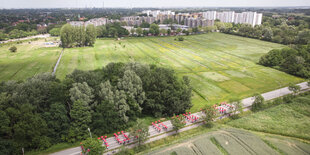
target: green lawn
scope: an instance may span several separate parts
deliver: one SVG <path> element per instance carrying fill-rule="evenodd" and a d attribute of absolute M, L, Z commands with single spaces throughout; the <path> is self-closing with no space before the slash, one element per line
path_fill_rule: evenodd
<path fill-rule="evenodd" d="M 234 120 L 227 124 L 238 128 L 245 128 L 243 129 L 258 131 L 294 137 L 310 140 L 310 95 L 304 97 L 299 97 L 295 99 L 292 103 L 287 104 L 283 104 L 255 113 L 254 113 L 249 116 Z"/>
<path fill-rule="evenodd" d="M 124 62 L 137 61 L 143 63 L 156 64 L 160 66 L 169 67 L 174 69 L 180 77 L 184 75 L 189 76 L 191 80 L 193 88 L 193 94 L 192 101 L 194 105 L 191 111 L 197 111 L 206 104 L 211 104 L 238 97 L 243 98 L 250 96 L 255 93 L 260 93 L 269 91 L 286 86 L 290 83 L 297 83 L 304 80 L 279 71 L 261 66 L 256 64 L 260 56 L 272 49 L 285 47 L 283 45 L 252 39 L 218 33 L 211 33 L 209 34 L 186 36 L 184 42 L 174 41 L 174 37 L 125 38 L 122 42 L 111 39 L 97 39 L 96 43 L 94 47 L 89 47 L 66 49 L 56 73 L 58 78 L 63 79 L 67 74 L 71 73 L 74 69 L 89 70 L 97 69 L 111 62 Z M 24 45 L 18 45 L 19 52 L 13 54 L 8 51 L 8 47 L 0 47 L 0 69 L 1 73 L 0 77 L 0 81 L 13 79 L 20 80 L 41 72 L 51 72 L 54 64 L 55 64 L 61 48 L 34 48 L 24 42 Z"/>

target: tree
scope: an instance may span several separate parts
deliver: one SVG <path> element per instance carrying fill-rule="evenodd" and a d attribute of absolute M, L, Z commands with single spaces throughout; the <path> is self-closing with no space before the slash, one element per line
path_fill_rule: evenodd
<path fill-rule="evenodd" d="M 126 70 L 122 79 L 120 79 L 117 85 L 118 89 L 118 90 L 122 90 L 125 92 L 127 100 L 127 104 L 129 105 L 130 110 L 128 115 L 132 117 L 136 117 L 141 113 L 142 109 L 141 107 L 145 100 L 145 92 L 143 91 L 142 82 L 140 78 L 135 72 L 130 70 Z"/>
<path fill-rule="evenodd" d="M 167 32 L 167 33 L 170 37 L 171 33 L 171 29 L 168 29 Z"/>
<path fill-rule="evenodd" d="M 300 92 L 301 88 L 301 86 L 292 84 L 290 84 L 288 88 L 292 93 L 293 91 L 294 96 L 295 95 Z"/>
<path fill-rule="evenodd" d="M 180 115 L 180 116 L 173 115 L 173 117 L 171 121 L 171 123 L 173 127 L 173 128 L 176 132 L 176 134 L 179 130 L 179 129 L 183 128 L 186 124 L 186 121 L 184 117 Z"/>
<path fill-rule="evenodd" d="M 86 155 L 99 155 L 104 153 L 105 147 L 102 146 L 102 141 L 94 138 L 87 138 L 87 139 L 81 142 L 81 146 L 83 149 L 82 148 L 82 153 Z"/>
<path fill-rule="evenodd" d="M 96 38 L 97 37 L 96 30 L 94 26 L 95 25 L 89 24 L 91 25 L 87 25 L 86 30 L 85 45 L 88 46 L 93 46 L 95 44 Z"/>
<path fill-rule="evenodd" d="M 149 31 L 147 30 L 143 30 L 143 34 L 144 36 L 148 36 Z"/>
<path fill-rule="evenodd" d="M 135 34 L 135 29 L 133 27 L 130 31 L 132 36 Z"/>
<path fill-rule="evenodd" d="M 253 95 L 254 101 L 252 105 L 252 110 L 255 111 L 260 109 L 264 103 L 264 97 L 262 95 L 258 94 L 255 94 Z"/>
<path fill-rule="evenodd" d="M 8 49 L 12 52 L 13 52 L 13 53 L 17 51 L 17 47 L 15 46 L 13 46 Z"/>
<path fill-rule="evenodd" d="M 51 36 L 59 36 L 60 34 L 60 32 L 61 28 L 54 28 L 50 30 L 49 33 Z"/>
<path fill-rule="evenodd" d="M 90 108 L 86 102 L 81 100 L 76 100 L 73 104 L 72 108 L 70 112 L 71 121 L 68 138 L 69 138 L 68 142 L 76 142 L 76 141 L 84 139 L 89 136 L 88 133 L 88 128 L 91 121 L 91 117 Z"/>
<path fill-rule="evenodd" d="M 183 30 L 179 28 L 175 31 L 178 33 L 178 34 Z"/>
<path fill-rule="evenodd" d="M 282 51 L 278 49 L 274 49 L 270 51 L 266 54 L 261 57 L 259 61 L 259 64 L 266 66 L 272 67 L 273 66 L 278 66 L 282 63 L 284 59 L 282 55 Z"/>
<path fill-rule="evenodd" d="M 54 142 L 58 142 L 65 141 L 67 137 L 68 133 L 68 130 L 70 126 L 69 121 L 70 123 L 70 121 L 67 115 L 68 113 L 68 112 L 64 104 L 59 103 L 55 103 L 50 106 L 50 110 L 46 112 L 45 112 L 43 116 L 46 121 L 49 131 L 48 135 L 50 136 L 48 137 L 53 137 L 52 141 Z"/>
<path fill-rule="evenodd" d="M 145 142 L 149 135 L 150 135 L 149 132 L 149 126 L 143 123 L 143 120 L 139 119 L 135 122 L 137 123 L 130 129 L 130 133 L 129 133 L 131 137 L 137 138 L 138 144 L 139 147 L 143 142 Z"/>
<path fill-rule="evenodd" d="M 79 100 L 87 104 L 90 104 L 93 100 L 93 90 L 90 86 L 89 88 L 88 84 L 85 82 L 81 83 L 74 83 L 72 88 L 69 90 L 70 94 L 70 98 L 72 102 L 75 102 Z"/>
<path fill-rule="evenodd" d="M 295 42 L 298 44 L 309 44 L 310 42 L 310 30 L 306 30 L 299 32 L 296 38 Z"/>
<path fill-rule="evenodd" d="M 208 125 L 212 125 L 211 124 L 214 120 L 216 116 L 216 111 L 214 107 L 209 105 L 207 105 L 204 109 L 203 111 L 205 115 L 203 116 L 202 117 L 203 121 Z"/>
<path fill-rule="evenodd" d="M 76 26 L 78 27 L 73 27 L 74 33 L 74 46 L 80 47 L 85 46 L 87 46 L 86 41 L 86 34 L 87 36 L 85 29 L 85 27 L 83 26 Z"/>
<path fill-rule="evenodd" d="M 141 27 L 138 27 L 136 31 L 139 37 L 140 36 L 143 34 L 143 31 Z"/>
<path fill-rule="evenodd" d="M 231 111 L 233 115 L 234 118 L 238 112 L 242 113 L 243 111 L 243 109 L 242 104 L 240 99 L 233 99 L 228 102 L 233 106 L 230 106 L 229 110 L 230 108 Z"/>
<path fill-rule="evenodd" d="M 171 116 L 176 113 L 183 113 L 192 106 L 191 101 L 191 88 L 189 78 L 185 76 L 182 80 L 177 78 L 174 72 L 170 69 L 163 68 L 161 67 L 151 66 L 150 75 L 147 80 L 143 81 L 143 87 L 145 91 L 146 97 L 146 101 L 142 106 L 144 114 L 152 114 L 158 117 L 163 115 L 167 116 Z"/>
<path fill-rule="evenodd" d="M 269 41 L 271 41 L 273 37 L 273 32 L 271 28 L 269 27 L 267 27 L 262 30 L 263 39 Z"/>
<path fill-rule="evenodd" d="M 63 48 L 68 48 L 73 47 L 74 39 L 74 35 L 73 28 L 70 24 L 66 24 L 61 28 L 60 32 L 60 36 L 61 44 Z"/>
<path fill-rule="evenodd" d="M 158 35 L 160 33 L 159 30 L 159 26 L 156 24 L 154 23 L 150 25 L 150 31 L 149 29 L 150 33 L 152 33 L 154 35 Z"/>
<path fill-rule="evenodd" d="M 160 34 L 164 35 L 168 32 L 167 31 L 166 29 L 160 29 Z"/>

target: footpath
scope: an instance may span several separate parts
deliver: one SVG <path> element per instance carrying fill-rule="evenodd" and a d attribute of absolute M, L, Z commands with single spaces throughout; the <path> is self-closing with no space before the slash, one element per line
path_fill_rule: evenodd
<path fill-rule="evenodd" d="M 144 143 L 149 143 L 166 137 L 177 133 L 173 131 L 173 127 L 170 121 L 161 122 L 168 127 L 166 130 L 161 130 L 161 133 L 156 130 L 151 126 L 149 126 L 149 131 L 150 135 L 148 140 Z M 267 100 L 271 100 L 279 97 L 287 95 L 293 93 L 287 88 L 289 87 L 285 87 L 276 90 L 261 94 L 264 98 L 267 102 Z M 109 149 L 103 154 L 105 155 L 109 155 L 114 153 L 118 151 L 119 147 L 123 146 L 119 144 L 118 143 L 113 136 L 111 137 L 106 139 L 109 146 Z M 52 155 L 78 155 L 82 152 L 80 147 L 76 147 L 74 148 L 68 149 L 51 154 Z M 186 126 L 178 131 L 179 132 L 183 132 L 197 127 L 203 125 L 203 123 L 202 122 L 194 123 L 187 121 L 187 122 Z M 243 110 L 245 111 L 249 110 L 254 101 L 254 97 L 250 97 L 242 100 Z M 302 91 L 308 91 L 309 89 L 309 85 L 308 87 L 307 82 L 303 82 L 303 83 L 296 84 L 300 86 Z M 131 142 L 126 145 L 127 148 L 132 148 L 136 146 L 138 144 Z M 190 114 L 199 117 L 201 117 L 202 113 L 200 112 L 196 112 L 198 113 Z M 128 132 L 124 134 L 128 135 Z M 124 136 L 123 139 L 125 139 Z"/>

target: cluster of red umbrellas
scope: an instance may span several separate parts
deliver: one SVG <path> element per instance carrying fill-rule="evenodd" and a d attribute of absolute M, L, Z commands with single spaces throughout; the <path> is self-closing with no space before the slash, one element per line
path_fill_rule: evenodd
<path fill-rule="evenodd" d="M 80 145 L 81 143 L 81 148 L 84 152 L 85 150 L 83 146 L 81 142 Z M 90 152 L 90 149 L 87 149 L 87 152 Z M 82 154 L 82 153 L 81 152 L 81 154 Z"/>
<path fill-rule="evenodd" d="M 99 141 L 101 139 L 104 143 L 107 149 L 108 149 L 109 146 L 106 139 L 107 139 L 107 136 L 102 137 L 104 136 L 98 137 Z"/>
<path fill-rule="evenodd" d="M 154 122 L 156 123 L 152 122 L 152 126 L 154 127 L 156 131 L 160 132 L 161 131 L 161 127 L 160 129 L 156 124 L 157 124 L 157 121 Z M 159 122 L 160 122 L 160 121 L 159 120 Z"/>
<path fill-rule="evenodd" d="M 192 119 L 191 117 L 192 123 L 193 123 L 197 121 L 198 119 L 199 121 L 199 117 L 194 115 L 192 115 Z"/>
<path fill-rule="evenodd" d="M 159 126 L 161 126 L 165 129 L 166 129 L 167 131 L 168 127 L 162 123 L 160 123 Z"/>

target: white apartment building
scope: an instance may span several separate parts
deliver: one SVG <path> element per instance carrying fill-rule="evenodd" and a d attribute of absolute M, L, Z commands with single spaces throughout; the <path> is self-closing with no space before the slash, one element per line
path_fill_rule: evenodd
<path fill-rule="evenodd" d="M 254 27 L 256 25 L 261 25 L 262 19 L 262 13 L 250 12 L 244 12 L 240 13 L 235 13 L 235 16 L 234 23 L 239 24 L 237 23 L 244 24 L 249 24 Z"/>
<path fill-rule="evenodd" d="M 95 26 L 97 26 L 106 25 L 108 21 L 108 19 L 104 18 L 96 18 L 92 19 L 88 21 L 84 22 L 85 21 L 72 21 L 68 23 L 71 24 L 73 26 L 83 26 L 87 27 L 86 26 L 91 24 Z"/>
<path fill-rule="evenodd" d="M 256 16 L 256 21 L 255 25 L 261 25 L 262 21 L 262 18 L 263 14 L 261 13 L 257 13 Z"/>
<path fill-rule="evenodd" d="M 203 12 L 203 18 L 207 19 L 208 20 L 215 20 L 216 18 L 216 11 L 206 11 L 208 12 Z"/>
<path fill-rule="evenodd" d="M 206 11 L 208 12 L 203 12 L 203 18 L 207 19 L 208 20 L 213 20 L 218 19 L 222 22 L 229 23 L 234 23 L 239 24 L 237 23 L 244 24 L 249 24 L 253 26 L 253 27 L 256 25 L 261 25 L 262 19 L 262 13 L 252 12 L 248 12 L 236 13 L 233 11 L 215 12 L 217 11 Z"/>
<path fill-rule="evenodd" d="M 234 21 L 234 17 L 235 13 L 234 11 L 231 11 L 227 12 L 220 12 L 216 13 L 216 19 L 218 19 L 222 22 L 229 23 L 233 23 Z"/>
<path fill-rule="evenodd" d="M 147 14 L 147 16 L 153 15 L 151 16 L 156 17 L 159 15 L 173 15 L 174 17 L 175 13 L 176 12 L 172 12 L 171 10 L 162 11 L 158 10 L 150 11 L 152 10 L 145 10 L 141 12 Z"/>

